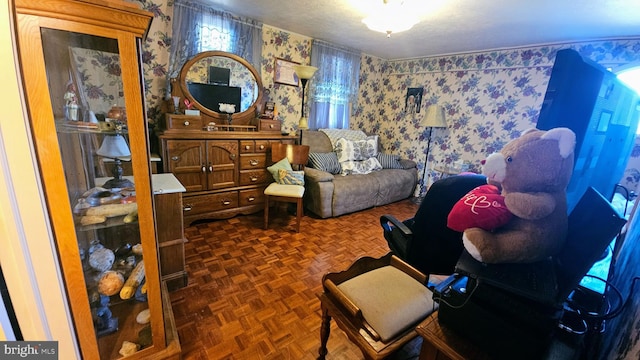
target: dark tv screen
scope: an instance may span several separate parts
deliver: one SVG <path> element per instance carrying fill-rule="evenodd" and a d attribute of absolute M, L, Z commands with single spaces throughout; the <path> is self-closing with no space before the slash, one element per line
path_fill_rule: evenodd
<path fill-rule="evenodd" d="M 216 85 L 229 86 L 230 80 L 230 68 L 223 68 L 214 66 L 210 66 L 208 76 L 208 83 Z"/>
<path fill-rule="evenodd" d="M 230 104 L 234 104 L 236 113 L 241 111 L 240 107 L 241 99 L 241 88 L 200 83 L 188 83 L 188 89 L 192 96 L 203 106 L 214 111 L 219 112 L 219 103 Z"/>

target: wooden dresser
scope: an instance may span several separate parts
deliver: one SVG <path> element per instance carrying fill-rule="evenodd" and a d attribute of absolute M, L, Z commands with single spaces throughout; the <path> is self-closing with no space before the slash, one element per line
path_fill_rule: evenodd
<path fill-rule="evenodd" d="M 296 138 L 273 131 L 249 131 L 243 128 L 235 129 L 240 131 L 227 131 L 223 126 L 214 131 L 205 131 L 200 116 L 193 116 L 166 114 L 167 128 L 160 137 L 164 171 L 173 173 L 186 189 L 183 199 L 184 221 L 187 226 L 196 220 L 229 218 L 239 214 L 249 214 L 261 211 L 263 206 L 263 190 L 273 180 L 266 168 L 271 164 L 270 149 L 273 142 L 294 144 Z"/>

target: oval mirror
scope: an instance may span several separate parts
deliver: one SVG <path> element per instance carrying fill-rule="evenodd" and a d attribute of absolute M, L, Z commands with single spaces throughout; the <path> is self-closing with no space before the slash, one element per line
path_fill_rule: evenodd
<path fill-rule="evenodd" d="M 251 64 L 244 59 L 234 54 L 218 51 L 208 51 L 197 54 L 184 64 L 180 74 L 180 85 L 183 95 L 203 113 L 211 117 L 226 121 L 230 112 L 234 124 L 246 124 L 256 118 L 256 109 L 260 103 L 262 95 L 262 84 L 259 74 Z"/>

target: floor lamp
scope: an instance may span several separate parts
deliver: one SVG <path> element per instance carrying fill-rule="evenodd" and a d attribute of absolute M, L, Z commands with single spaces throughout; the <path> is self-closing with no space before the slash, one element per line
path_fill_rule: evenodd
<path fill-rule="evenodd" d="M 426 178 L 426 172 L 428 165 L 428 159 L 433 128 L 445 128 L 447 125 L 445 119 L 445 112 L 443 106 L 433 105 L 429 105 L 426 110 L 426 114 L 421 123 L 422 126 L 429 129 L 428 141 L 427 146 L 425 153 L 425 161 L 421 183 L 420 195 L 419 199 L 421 200 L 424 196 L 426 192 L 426 187 L 427 183 Z"/>
<path fill-rule="evenodd" d="M 295 65 L 294 70 L 298 77 L 300 78 L 302 86 L 302 102 L 301 117 L 299 121 L 299 129 L 302 130 L 308 129 L 308 123 L 307 119 L 305 115 L 305 90 L 308 80 L 312 78 L 318 68 L 313 66 L 299 65 Z"/>

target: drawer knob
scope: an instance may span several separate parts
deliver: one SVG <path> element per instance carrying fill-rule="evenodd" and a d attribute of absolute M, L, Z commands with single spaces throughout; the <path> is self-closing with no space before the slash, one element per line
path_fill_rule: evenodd
<path fill-rule="evenodd" d="M 185 204 L 184 208 L 183 206 L 183 211 L 191 211 L 192 209 L 192 205 L 190 204 Z"/>
<path fill-rule="evenodd" d="M 212 165 L 209 165 L 209 172 L 212 173 L 213 172 L 213 168 Z"/>
<path fill-rule="evenodd" d="M 260 145 L 259 149 L 260 147 L 260 150 L 264 150 L 265 148 L 265 146 L 264 145 Z"/>
<path fill-rule="evenodd" d="M 248 200 L 246 201 L 251 202 L 255 201 L 256 198 L 252 196 L 251 196 L 246 199 Z"/>
<path fill-rule="evenodd" d="M 250 161 L 249 159 L 249 164 L 252 166 L 257 166 L 259 163 L 259 161 L 255 159 L 251 159 Z"/>
<path fill-rule="evenodd" d="M 184 121 L 184 126 L 189 126 L 190 124 L 190 122 L 188 121 Z"/>
<path fill-rule="evenodd" d="M 223 199 L 222 204 L 226 206 L 231 204 L 232 203 L 228 200 L 224 200 Z"/>
<path fill-rule="evenodd" d="M 181 158 L 178 156 L 172 156 L 171 159 L 173 161 L 177 161 Z"/>
<path fill-rule="evenodd" d="M 245 145 L 245 150 L 249 150 L 250 149 L 250 145 Z"/>
<path fill-rule="evenodd" d="M 272 124 L 270 124 L 269 127 L 272 128 L 275 126 Z"/>
<path fill-rule="evenodd" d="M 206 167 L 203 165 L 201 169 L 202 172 L 205 173 L 206 173 Z"/>
<path fill-rule="evenodd" d="M 250 179 L 251 182 L 255 182 L 258 181 L 258 177 L 254 176 L 251 176 Z"/>

